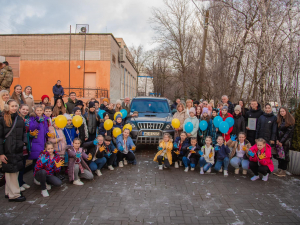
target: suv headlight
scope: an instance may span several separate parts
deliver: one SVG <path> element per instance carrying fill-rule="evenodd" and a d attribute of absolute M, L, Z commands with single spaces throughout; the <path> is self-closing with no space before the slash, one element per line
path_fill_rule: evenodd
<path fill-rule="evenodd" d="M 166 129 L 170 129 L 171 128 L 171 124 L 167 124 L 165 128 Z"/>

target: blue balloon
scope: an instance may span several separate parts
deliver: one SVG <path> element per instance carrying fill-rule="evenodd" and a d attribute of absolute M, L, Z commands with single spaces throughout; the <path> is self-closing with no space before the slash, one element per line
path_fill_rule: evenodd
<path fill-rule="evenodd" d="M 186 126 L 184 127 L 186 132 L 189 133 L 191 133 L 193 130 L 193 124 L 190 122 L 188 122 L 184 125 Z"/>
<path fill-rule="evenodd" d="M 99 115 L 102 120 L 103 118 L 103 112 L 104 114 L 105 110 L 99 110 L 98 115 Z"/>
<path fill-rule="evenodd" d="M 125 119 L 127 117 L 127 113 L 126 109 L 122 109 L 120 112 L 122 113 L 122 119 Z"/>
<path fill-rule="evenodd" d="M 216 116 L 213 121 L 214 126 L 218 128 L 220 123 L 223 121 L 222 117 L 220 116 Z"/>
<path fill-rule="evenodd" d="M 229 124 L 225 121 L 222 121 L 219 125 L 219 130 L 222 131 L 220 132 L 224 134 L 228 132 L 229 128 Z"/>
<path fill-rule="evenodd" d="M 205 131 L 207 129 L 208 125 L 207 121 L 203 120 L 202 120 L 199 125 L 200 129 L 203 131 Z"/>
<path fill-rule="evenodd" d="M 232 127 L 234 124 L 234 119 L 232 117 L 228 117 L 228 119 L 227 117 L 225 121 L 228 123 L 229 127 Z"/>

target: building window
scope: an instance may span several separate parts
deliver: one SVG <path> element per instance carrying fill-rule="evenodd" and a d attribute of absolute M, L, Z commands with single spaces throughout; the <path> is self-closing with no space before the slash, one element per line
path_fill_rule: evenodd
<path fill-rule="evenodd" d="M 5 61 L 7 61 L 12 68 L 13 73 L 13 77 L 16 78 L 20 77 L 20 57 L 5 57 Z"/>
<path fill-rule="evenodd" d="M 113 53 L 112 57 L 112 61 L 115 65 L 116 63 L 116 57 Z"/>

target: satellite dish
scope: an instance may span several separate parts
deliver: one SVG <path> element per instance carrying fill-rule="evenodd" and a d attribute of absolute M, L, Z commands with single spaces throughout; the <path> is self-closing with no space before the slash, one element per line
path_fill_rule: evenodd
<path fill-rule="evenodd" d="M 89 33 L 89 25 L 87 24 L 76 24 L 76 31 L 74 32 L 79 33 L 81 33 L 86 34 L 84 33 Z"/>
<path fill-rule="evenodd" d="M 81 27 L 81 31 L 82 33 L 86 33 L 86 27 Z"/>

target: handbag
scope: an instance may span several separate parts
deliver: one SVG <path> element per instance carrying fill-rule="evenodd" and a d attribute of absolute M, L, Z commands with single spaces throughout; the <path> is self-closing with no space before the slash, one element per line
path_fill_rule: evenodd
<path fill-rule="evenodd" d="M 282 146 L 276 145 L 277 155 L 278 153 L 278 158 L 283 159 L 285 159 L 285 154 L 284 150 Z"/>
<path fill-rule="evenodd" d="M 4 138 L 3 144 L 4 144 L 7 138 L 11 133 L 15 127 L 16 125 L 18 116 L 16 116 L 14 123 L 12 127 L 9 132 L 5 135 L 5 140 Z"/>

